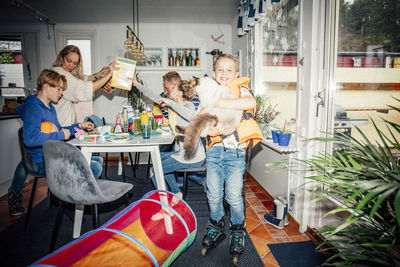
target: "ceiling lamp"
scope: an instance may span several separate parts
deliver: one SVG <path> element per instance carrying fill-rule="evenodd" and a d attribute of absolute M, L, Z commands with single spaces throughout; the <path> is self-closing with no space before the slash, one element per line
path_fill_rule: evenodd
<path fill-rule="evenodd" d="M 134 30 L 127 25 L 127 30 L 126 41 L 124 42 L 124 46 L 128 54 L 131 54 L 130 58 L 136 59 L 139 60 L 144 60 L 145 58 L 144 51 L 144 47 L 138 36 L 139 34 L 139 28 L 138 7 L 138 0 L 136 2 L 136 16 L 137 22 L 135 25 L 135 0 L 133 0 L 133 27 L 134 29 L 136 25 L 137 27 L 137 31 L 138 35 L 135 34 Z"/>

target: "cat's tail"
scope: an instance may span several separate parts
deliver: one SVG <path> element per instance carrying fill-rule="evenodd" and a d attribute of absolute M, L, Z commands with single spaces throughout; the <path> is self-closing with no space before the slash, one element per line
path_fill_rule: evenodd
<path fill-rule="evenodd" d="M 205 129 L 210 128 L 210 125 L 214 127 L 218 124 L 218 120 L 217 116 L 207 113 L 198 114 L 191 122 L 185 131 L 184 146 L 186 151 L 185 158 L 189 159 L 193 157 L 200 137 L 202 133 Z"/>

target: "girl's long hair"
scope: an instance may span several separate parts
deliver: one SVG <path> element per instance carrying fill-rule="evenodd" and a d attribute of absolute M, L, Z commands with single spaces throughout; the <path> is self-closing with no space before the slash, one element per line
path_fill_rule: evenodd
<path fill-rule="evenodd" d="M 71 52 L 76 53 L 79 57 L 79 62 L 77 67 L 72 71 L 71 72 L 72 75 L 77 78 L 83 80 L 84 78 L 83 74 L 82 59 L 81 53 L 78 47 L 73 45 L 70 45 L 66 46 L 61 50 L 57 56 L 56 60 L 53 64 L 52 66 L 55 67 L 62 67 L 62 61 L 65 56 L 69 53 Z"/>

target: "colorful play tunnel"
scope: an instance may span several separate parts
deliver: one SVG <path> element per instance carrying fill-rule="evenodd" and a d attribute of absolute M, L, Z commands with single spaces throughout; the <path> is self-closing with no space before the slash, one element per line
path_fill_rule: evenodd
<path fill-rule="evenodd" d="M 99 228 L 89 232 L 31 265 L 32 266 L 168 266 L 185 250 L 192 244 L 197 232 L 197 224 L 195 215 L 187 203 L 170 192 L 164 191 L 150 191 L 143 198 L 131 204 L 120 212 Z"/>

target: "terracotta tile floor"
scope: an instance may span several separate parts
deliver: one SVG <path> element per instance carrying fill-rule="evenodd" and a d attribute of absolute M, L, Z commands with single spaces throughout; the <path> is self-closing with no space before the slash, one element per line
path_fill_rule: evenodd
<path fill-rule="evenodd" d="M 288 226 L 285 226 L 283 230 L 276 229 L 267 223 L 264 218 L 264 214 L 273 210 L 273 200 L 253 178 L 248 176 L 246 183 L 246 203 L 247 207 L 246 212 L 246 228 L 251 238 L 254 245 L 263 261 L 265 266 L 279 266 L 277 262 L 266 244 L 277 243 L 304 241 L 310 240 L 304 235 L 299 233 L 297 224 L 294 222 L 290 222 Z M 20 217 L 13 217 L 9 215 L 7 201 L 7 195 L 0 198 L 0 231 L 4 230 L 6 227 Z M 48 188 L 45 179 L 39 179 L 36 193 L 34 203 L 35 206 L 46 197 Z M 24 185 L 24 204 L 26 208 L 28 205 L 33 179 Z"/>

